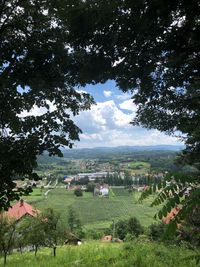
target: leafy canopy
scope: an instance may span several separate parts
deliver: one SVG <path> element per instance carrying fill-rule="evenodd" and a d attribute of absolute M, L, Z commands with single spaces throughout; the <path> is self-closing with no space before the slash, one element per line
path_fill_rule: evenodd
<path fill-rule="evenodd" d="M 85 81 L 90 82 L 94 80 L 98 82 L 109 78 L 115 80 L 121 89 L 125 92 L 129 90 L 133 93 L 133 100 L 138 106 L 137 116 L 132 123 L 149 128 L 154 128 L 172 134 L 180 135 L 186 143 L 185 157 L 188 162 L 200 167 L 200 125 L 200 59 L 200 43 L 199 39 L 200 29 L 200 4 L 198 0 L 152 1 L 139 0 L 135 1 L 126 0 L 122 1 L 116 0 L 88 0 L 84 1 L 78 0 L 71 5 L 68 18 L 70 37 L 70 43 L 75 56 L 82 55 L 79 60 L 80 64 L 85 57 L 85 64 L 79 74 L 84 73 Z M 89 66 L 86 70 L 85 65 L 89 65 L 95 59 L 95 67 L 92 72 Z"/>
<path fill-rule="evenodd" d="M 82 110 L 89 109 L 94 99 L 86 93 L 80 93 L 72 87 L 80 84 L 73 72 L 76 65 L 73 54 L 70 50 L 68 38 L 68 28 L 63 15 L 68 1 L 62 1 L 58 0 L 54 1 L 45 0 L 41 1 L 5 0 L 0 2 L 0 175 L 1 179 L 0 198 L 0 208 L 8 208 L 10 201 L 20 197 L 19 195 L 31 190 L 25 189 L 12 190 L 16 187 L 12 180 L 16 178 L 37 178 L 33 171 L 37 164 L 36 157 L 44 151 L 48 151 L 49 155 L 55 155 L 62 156 L 59 146 L 67 146 L 71 148 L 75 140 L 79 140 L 79 135 L 81 131 L 75 124 L 72 117 L 76 115 Z"/>

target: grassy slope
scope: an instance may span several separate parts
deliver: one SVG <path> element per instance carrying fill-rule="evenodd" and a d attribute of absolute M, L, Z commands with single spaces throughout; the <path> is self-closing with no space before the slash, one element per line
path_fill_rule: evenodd
<path fill-rule="evenodd" d="M 133 216 L 137 217 L 141 221 L 142 225 L 147 226 L 151 224 L 154 221 L 153 216 L 157 210 L 150 207 L 151 200 L 148 200 L 141 204 L 137 203 L 138 193 L 135 193 L 130 195 L 123 189 L 119 189 L 113 188 L 113 192 L 110 198 L 93 197 L 92 193 L 84 193 L 84 197 L 78 197 L 74 196 L 73 191 L 69 191 L 63 188 L 55 188 L 48 194 L 48 198 L 46 199 L 40 195 L 36 195 L 36 191 L 30 196 L 25 198 L 28 202 L 32 202 L 38 209 L 43 210 L 44 208 L 51 207 L 61 212 L 64 222 L 67 218 L 68 207 L 71 206 L 74 208 L 79 215 L 82 222 L 88 228 L 104 228 L 109 226 L 113 219 L 117 220 Z"/>
<path fill-rule="evenodd" d="M 194 267 L 195 264 L 194 260 L 185 261 L 184 258 L 190 256 L 193 252 L 176 247 L 164 246 L 160 244 L 152 243 L 142 241 L 131 244 L 127 243 L 123 244 L 110 243 L 106 244 L 98 242 L 89 242 L 78 247 L 69 246 L 65 246 L 57 248 L 57 255 L 54 259 L 52 255 L 52 250 L 48 249 L 41 249 L 38 253 L 37 257 L 34 257 L 34 252 L 20 254 L 19 252 L 8 257 L 8 262 L 7 267 L 50 267 L 71 267 L 75 266 L 82 267 L 122 267 L 150 267 Z M 0 258 L 0 265 L 4 264 Z"/>

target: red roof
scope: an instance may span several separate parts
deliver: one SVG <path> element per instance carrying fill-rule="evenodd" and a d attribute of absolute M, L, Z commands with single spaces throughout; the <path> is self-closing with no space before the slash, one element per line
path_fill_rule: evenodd
<path fill-rule="evenodd" d="M 178 214 L 181 208 L 182 207 L 178 206 L 174 208 L 171 210 L 172 211 L 168 213 L 167 216 L 162 218 L 163 223 L 165 224 L 169 224 L 172 219 Z"/>
<path fill-rule="evenodd" d="M 9 218 L 12 218 L 18 220 L 24 216 L 27 215 L 32 216 L 36 216 L 38 213 L 38 211 L 34 209 L 31 205 L 27 203 L 22 200 L 21 200 L 16 203 L 16 204 L 9 208 L 6 214 Z"/>

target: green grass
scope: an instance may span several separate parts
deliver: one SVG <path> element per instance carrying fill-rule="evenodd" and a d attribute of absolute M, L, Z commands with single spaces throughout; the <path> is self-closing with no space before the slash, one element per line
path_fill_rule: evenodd
<path fill-rule="evenodd" d="M 115 196 L 119 197 L 120 196 L 130 196 L 130 193 L 128 192 L 129 191 L 123 188 L 117 187 L 113 187 L 112 190 L 115 195 Z"/>
<path fill-rule="evenodd" d="M 118 220 L 134 216 L 138 218 L 143 226 L 148 226 L 154 221 L 153 217 L 157 210 L 158 209 L 150 207 L 151 200 L 147 200 L 142 204 L 137 202 L 139 195 L 137 192 L 132 194 L 128 193 L 125 189 L 121 188 L 114 188 L 112 189 L 114 193 L 109 197 L 111 198 L 93 197 L 93 193 L 84 193 L 83 197 L 76 197 L 72 191 L 67 190 L 63 188 L 57 188 L 49 192 L 47 200 L 42 195 L 37 195 L 34 189 L 34 193 L 29 196 L 25 198 L 26 201 L 33 204 L 36 208 L 42 211 L 46 208 L 50 207 L 60 212 L 64 222 L 67 221 L 67 214 L 69 206 L 72 206 L 79 215 L 81 221 L 85 227 L 100 229 L 107 227 L 111 224 L 112 220 Z"/>
<path fill-rule="evenodd" d="M 46 248 L 39 250 L 37 257 L 35 257 L 33 252 L 25 253 L 21 254 L 17 253 L 8 256 L 7 267 L 61 267 L 76 267 L 74 266 L 83 267 L 150 267 L 195 267 L 195 261 L 190 259 L 189 262 L 183 259 L 195 253 L 175 246 L 171 247 L 160 244 L 141 241 L 136 241 L 133 243 L 127 243 L 121 244 L 113 243 L 89 242 L 77 247 L 73 246 L 65 246 L 57 248 L 57 257 L 52 257 L 52 250 Z M 3 259 L 0 259 L 1 267 L 3 264 Z"/>
<path fill-rule="evenodd" d="M 143 168 L 149 169 L 151 165 L 150 164 L 150 163 L 138 161 L 134 162 L 129 163 L 129 167 L 133 169 L 138 169 L 136 168 L 140 169 L 138 168 L 143 169 L 145 169 Z"/>

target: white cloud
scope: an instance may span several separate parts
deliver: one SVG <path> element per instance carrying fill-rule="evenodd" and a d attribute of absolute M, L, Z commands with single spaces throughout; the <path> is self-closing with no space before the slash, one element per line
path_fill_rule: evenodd
<path fill-rule="evenodd" d="M 79 147 L 89 147 L 87 148 L 96 147 L 100 147 L 104 146 L 108 147 L 123 146 L 131 146 L 138 145 L 142 146 L 159 145 L 175 145 L 179 144 L 180 146 L 180 142 L 176 138 L 169 136 L 167 136 L 163 133 L 156 134 L 154 130 L 149 131 L 144 129 L 142 131 L 133 127 L 131 129 L 124 131 L 120 129 L 106 130 L 102 131 L 98 134 L 89 134 L 85 133 L 79 137 L 81 141 L 76 145 Z"/>
<path fill-rule="evenodd" d="M 137 106 L 134 104 L 132 99 L 128 99 L 130 100 L 126 100 L 120 104 L 119 105 L 120 108 L 125 110 L 129 110 L 133 112 L 136 112 L 137 110 Z"/>
<path fill-rule="evenodd" d="M 39 107 L 36 105 L 34 105 L 30 111 L 25 110 L 19 114 L 19 117 L 34 116 L 39 116 L 44 115 L 47 111 L 52 112 L 56 110 L 56 108 L 54 104 L 48 100 L 46 100 L 46 103 L 49 107 L 48 111 L 46 107 Z"/>
<path fill-rule="evenodd" d="M 113 100 L 102 102 L 97 102 L 97 104 L 92 106 L 91 110 L 81 112 L 79 116 L 75 117 L 75 121 L 76 121 L 78 126 L 85 132 L 90 133 L 97 132 L 103 130 L 119 128 L 123 128 L 124 129 L 128 127 L 129 128 L 131 127 L 129 123 L 130 123 L 133 117 L 132 114 L 127 114 L 123 112 L 123 111 L 119 109 Z"/>
<path fill-rule="evenodd" d="M 125 100 L 130 99 L 132 95 L 129 93 L 123 93 L 125 94 L 115 95 L 116 99 L 124 101 Z"/>
<path fill-rule="evenodd" d="M 147 130 L 143 128 L 136 126 L 129 125 L 133 118 L 135 114 L 136 108 L 131 99 L 121 103 L 122 107 L 130 111 L 130 114 L 126 114 L 125 111 L 121 110 L 113 100 L 101 102 L 97 102 L 97 105 L 92 106 L 91 110 L 82 112 L 77 116 L 75 117 L 75 121 L 79 127 L 83 130 L 83 134 L 81 134 L 80 139 L 81 141 L 76 145 L 79 147 L 91 147 L 106 146 L 110 147 L 117 146 L 130 145 L 128 146 L 137 145 L 144 145 L 173 144 L 175 145 L 180 143 L 177 138 L 166 135 L 156 130 Z"/>
<path fill-rule="evenodd" d="M 103 91 L 104 96 L 108 98 L 109 97 L 112 95 L 112 91 L 106 90 Z"/>
<path fill-rule="evenodd" d="M 83 93 L 88 94 L 86 91 L 81 89 L 82 90 L 77 89 L 76 92 L 81 93 L 79 94 Z"/>

